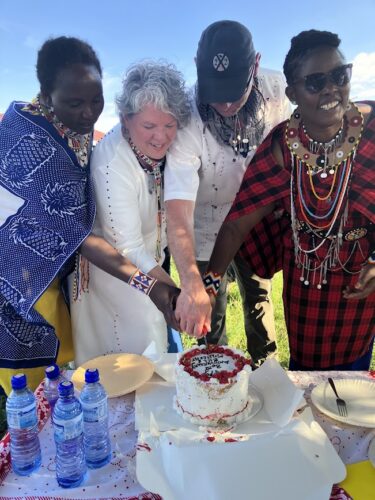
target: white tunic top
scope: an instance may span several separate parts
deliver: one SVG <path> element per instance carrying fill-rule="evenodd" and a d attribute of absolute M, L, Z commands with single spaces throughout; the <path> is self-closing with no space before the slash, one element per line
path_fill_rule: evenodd
<path fill-rule="evenodd" d="M 141 168 L 127 141 L 122 137 L 120 125 L 116 125 L 98 144 L 94 149 L 91 164 L 91 173 L 95 191 L 97 210 L 94 233 L 103 237 L 123 255 L 131 260 L 134 265 L 147 272 L 162 262 L 156 262 L 155 257 L 157 241 L 157 198 L 148 174 Z M 167 329 L 164 317 L 148 297 L 128 285 L 90 264 L 89 283 L 89 291 L 82 293 L 77 301 L 71 301 L 71 309 L 74 345 L 77 365 L 101 354 L 123 352 L 141 354 L 153 339 L 159 352 L 167 352 Z M 162 250 L 167 245 L 165 227 L 163 222 L 162 233 Z"/>
<path fill-rule="evenodd" d="M 180 199 L 195 201 L 195 230 L 196 260 L 209 261 L 219 229 L 230 209 L 241 183 L 246 168 L 256 151 L 250 150 L 246 158 L 240 155 L 236 155 L 229 145 L 219 144 L 209 130 L 205 128 L 193 99 L 193 115 L 190 124 L 179 132 L 167 155 L 167 163 L 165 173 L 165 200 Z M 289 102 L 285 95 L 285 80 L 281 72 L 269 70 L 260 70 L 258 75 L 260 86 L 260 90 L 266 102 L 264 138 L 273 127 L 290 116 L 291 111 Z"/>

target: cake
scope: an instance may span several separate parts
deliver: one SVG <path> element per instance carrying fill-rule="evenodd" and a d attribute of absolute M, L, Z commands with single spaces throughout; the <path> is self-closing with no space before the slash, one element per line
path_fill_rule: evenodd
<path fill-rule="evenodd" d="M 248 418 L 251 411 L 252 403 L 248 393 L 249 376 L 251 371 L 250 360 L 245 358 L 243 352 L 228 347 L 220 346 L 209 347 L 199 346 L 190 349 L 178 355 L 175 371 L 176 375 L 176 395 L 174 401 L 174 407 L 181 416 L 191 422 L 202 425 L 213 426 L 224 424 L 238 423 Z"/>

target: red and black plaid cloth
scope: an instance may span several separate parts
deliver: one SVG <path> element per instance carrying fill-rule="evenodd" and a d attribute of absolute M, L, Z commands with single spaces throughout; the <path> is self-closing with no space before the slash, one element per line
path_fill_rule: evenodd
<path fill-rule="evenodd" d="M 263 277 L 271 277 L 277 270 L 282 269 L 284 282 L 283 297 L 286 321 L 292 358 L 307 367 L 319 369 L 353 362 L 367 352 L 375 333 L 375 293 L 363 300 L 344 300 L 341 293 L 348 286 L 354 286 L 359 274 L 351 274 L 338 267 L 327 272 L 328 283 L 319 289 L 311 284 L 307 286 L 300 281 L 302 271 L 295 265 L 294 246 L 290 220 L 290 186 L 291 156 L 284 139 L 287 122 L 283 122 L 272 131 L 257 151 L 245 174 L 242 184 L 226 220 L 234 220 L 261 207 L 272 203 L 284 210 L 284 216 L 276 221 L 272 215 L 253 229 L 240 251 L 256 273 Z M 368 234 L 359 240 L 360 246 L 353 241 L 344 241 L 340 254 L 341 263 L 348 261 L 346 268 L 352 271 L 358 270 L 375 248 L 375 102 L 371 102 L 372 112 L 366 126 L 356 154 L 349 189 L 349 216 L 343 235 L 354 228 L 365 227 Z M 281 145 L 285 167 L 278 165 L 272 153 L 271 146 L 275 139 Z M 327 180 L 314 175 L 314 182 L 328 183 L 317 188 L 321 196 L 332 182 L 332 176 Z M 299 232 L 303 248 L 311 247 L 310 234 Z M 318 255 L 324 256 L 328 248 L 324 245 Z M 304 220 L 297 205 L 297 218 Z"/>

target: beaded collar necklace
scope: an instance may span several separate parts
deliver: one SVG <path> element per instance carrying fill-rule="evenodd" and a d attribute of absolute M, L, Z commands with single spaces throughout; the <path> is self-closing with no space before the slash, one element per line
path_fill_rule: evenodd
<path fill-rule="evenodd" d="M 312 282 L 318 275 L 318 289 L 327 282 L 327 271 L 338 266 L 350 273 L 345 267 L 349 259 L 345 263 L 341 262 L 339 253 L 343 240 L 343 233 L 348 214 L 347 203 L 350 180 L 357 148 L 363 131 L 363 116 L 353 103 L 349 103 L 342 126 L 334 138 L 327 143 L 320 143 L 309 138 L 304 131 L 300 113 L 298 108 L 293 114 L 286 128 L 285 137 L 286 143 L 291 153 L 291 218 L 296 261 L 302 270 L 301 279 L 307 286 L 310 282 L 309 274 L 313 273 Z M 310 233 L 308 246 L 302 247 L 299 235 L 300 231 Z M 327 248 L 326 254 L 323 259 L 317 252 L 326 244 Z M 297 219 L 297 205 L 301 214 L 302 220 Z M 320 181 L 314 183 L 314 177 Z"/>
<path fill-rule="evenodd" d="M 30 105 L 39 110 L 39 114 L 45 117 L 49 122 L 53 124 L 60 136 L 66 139 L 69 147 L 73 150 L 81 167 L 87 166 L 92 143 L 92 133 L 86 134 L 80 134 L 65 126 L 57 117 L 52 106 L 48 106 L 40 102 L 40 95 L 39 93 Z"/>
<path fill-rule="evenodd" d="M 343 142 L 346 133 L 344 130 L 344 124 L 346 124 L 346 120 L 343 120 L 343 123 L 339 130 L 336 134 L 330 141 L 326 142 L 317 141 L 311 138 L 308 133 L 303 122 L 301 122 L 302 129 L 303 135 L 308 142 L 308 147 L 309 151 L 313 153 L 324 154 L 325 156 L 329 153 L 333 153 Z M 304 142 L 302 135 L 300 133 L 302 142 Z"/>
<path fill-rule="evenodd" d="M 304 127 L 299 109 L 295 110 L 290 119 L 286 131 L 286 143 L 292 154 L 305 164 L 310 174 L 313 174 L 323 169 L 325 174 L 327 169 L 333 174 L 334 169 L 349 157 L 357 147 L 363 130 L 363 119 L 362 115 L 358 109 L 353 103 L 349 103 L 344 119 L 344 122 L 335 137 L 327 143 L 316 141 L 309 137 L 304 129 Z M 309 144 L 306 147 L 306 138 Z M 320 175 L 327 178 L 327 175 Z"/>
<path fill-rule="evenodd" d="M 155 259 L 160 262 L 162 254 L 162 250 L 161 246 L 162 240 L 162 226 L 165 226 L 165 211 L 162 203 L 163 181 L 163 172 L 166 158 L 159 160 L 153 160 L 139 150 L 126 133 L 129 144 L 140 166 L 148 176 L 149 182 L 149 192 L 151 195 L 155 188 L 157 200 L 157 237 Z M 125 132 L 126 132 L 123 126 L 122 131 L 124 137 Z"/>

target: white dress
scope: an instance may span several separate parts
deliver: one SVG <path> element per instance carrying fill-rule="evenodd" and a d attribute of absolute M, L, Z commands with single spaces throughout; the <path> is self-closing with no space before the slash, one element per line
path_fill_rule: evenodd
<path fill-rule="evenodd" d="M 102 236 L 122 254 L 143 271 L 147 273 L 157 265 L 162 263 L 155 260 L 157 237 L 157 196 L 149 177 L 140 166 L 127 141 L 122 137 L 120 125 L 117 125 L 94 147 L 91 163 L 91 174 L 94 186 L 97 209 L 94 234 Z M 77 365 L 99 355 L 122 352 L 142 354 L 151 341 L 155 341 L 158 352 L 167 352 L 167 326 L 162 314 L 147 296 L 108 274 L 90 263 L 88 292 L 82 292 L 77 301 L 71 300 L 71 310 L 75 359 Z M 165 225 L 163 220 L 162 235 L 162 249 L 167 247 Z"/>

